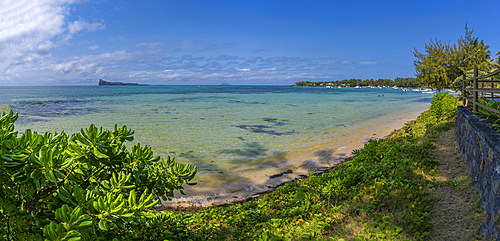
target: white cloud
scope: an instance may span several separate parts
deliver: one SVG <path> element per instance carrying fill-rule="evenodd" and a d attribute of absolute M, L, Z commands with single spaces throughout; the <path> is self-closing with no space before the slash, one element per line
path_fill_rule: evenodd
<path fill-rule="evenodd" d="M 122 36 L 120 36 L 116 38 L 109 38 L 109 41 L 112 42 L 119 41 L 123 41 L 124 39 L 124 37 Z"/>
<path fill-rule="evenodd" d="M 135 47 L 140 48 L 138 47 L 152 48 L 157 46 L 161 44 L 160 42 L 140 42 L 136 44 L 135 43 Z"/>
<path fill-rule="evenodd" d="M 0 59 L 3 59 L 0 63 L 0 70 L 7 70 L 10 66 L 19 64 L 25 61 L 30 62 L 43 56 L 50 55 L 50 51 L 55 48 L 55 44 L 50 39 L 64 32 L 64 8 L 59 5 L 65 1 L 33 1 L 29 0 L 19 1 L 16 0 L 12 1 L 0 1 Z"/>
<path fill-rule="evenodd" d="M 88 23 L 83 20 L 79 20 L 81 21 L 74 21 L 73 23 L 69 23 L 68 26 L 69 33 L 73 34 L 81 31 L 86 30 L 91 32 L 96 31 L 96 30 L 105 28 L 105 25 L 101 23 Z"/>
<path fill-rule="evenodd" d="M 372 65 L 377 63 L 377 61 L 362 61 L 364 62 L 359 62 L 360 65 Z"/>
<path fill-rule="evenodd" d="M 180 46 L 178 50 L 188 50 L 192 49 L 196 44 L 197 46 L 197 42 L 196 42 L 192 40 L 189 39 L 181 41 Z"/>
<path fill-rule="evenodd" d="M 96 63 L 83 63 L 80 61 L 70 61 L 72 62 L 61 63 L 53 65 L 52 69 L 57 72 L 59 72 L 63 74 L 68 74 L 75 73 L 81 76 L 85 76 L 92 75 L 101 74 L 103 68 L 98 64 Z"/>
<path fill-rule="evenodd" d="M 88 49 L 91 50 L 95 50 L 99 48 L 101 46 L 97 45 L 91 45 L 93 46 L 89 46 Z"/>
<path fill-rule="evenodd" d="M 88 23 L 84 20 L 80 19 L 79 21 L 74 21 L 69 23 L 67 29 L 68 29 L 68 33 L 63 37 L 63 41 L 67 42 L 69 39 L 73 38 L 73 35 L 79 33 L 77 32 L 85 31 L 92 32 L 96 31 L 100 29 L 104 29 L 105 28 L 105 24 L 101 23 L 93 22 L 95 23 Z"/>
<path fill-rule="evenodd" d="M 249 69 L 244 68 L 246 69 L 235 68 L 239 71 L 246 72 L 251 70 Z"/>
<path fill-rule="evenodd" d="M 21 76 L 30 68 L 34 66 L 47 66 L 46 64 L 38 62 L 52 56 L 51 52 L 57 47 L 58 43 L 53 40 L 57 37 L 61 35 L 63 40 L 68 40 L 75 34 L 82 31 L 94 31 L 106 27 L 101 23 L 88 23 L 82 20 L 66 24 L 66 17 L 69 13 L 69 9 L 67 5 L 82 2 L 77 0 L 41 0 L 37 1 L 29 0 L 1 0 L 0 5 L 0 76 L 2 80 L 10 79 Z M 96 46 L 92 46 L 88 49 L 96 48 Z M 17 73 L 14 71 L 22 71 L 22 73 Z"/>

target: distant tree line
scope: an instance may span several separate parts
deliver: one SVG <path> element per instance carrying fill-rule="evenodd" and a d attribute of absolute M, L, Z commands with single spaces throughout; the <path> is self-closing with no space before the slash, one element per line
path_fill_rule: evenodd
<path fill-rule="evenodd" d="M 328 86 L 328 85 L 336 87 L 339 86 L 349 87 L 362 86 L 387 86 L 410 87 L 419 87 L 424 86 L 424 83 L 420 81 L 416 78 L 408 77 L 404 78 L 398 77 L 394 80 L 388 79 L 382 79 L 380 78 L 376 80 L 372 79 L 364 79 L 366 80 L 358 79 L 349 79 L 330 81 L 322 81 L 316 82 L 306 81 L 296 82 L 294 86 Z"/>

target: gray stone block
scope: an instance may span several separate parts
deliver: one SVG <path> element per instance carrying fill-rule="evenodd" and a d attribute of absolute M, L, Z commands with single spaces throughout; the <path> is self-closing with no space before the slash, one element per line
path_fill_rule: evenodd
<path fill-rule="evenodd" d="M 466 107 L 458 107 L 457 119 L 455 126 L 457 141 L 460 147 L 460 151 L 467 166 L 467 169 L 473 181 L 473 185 L 479 189 L 483 209 L 488 215 L 487 219 L 482 226 L 483 235 L 487 240 L 494 237 L 500 241 L 499 230 L 494 217 L 500 209 L 500 134 L 495 131 L 491 126 L 489 126 L 487 121 L 480 120 L 477 115 L 473 113 Z"/>

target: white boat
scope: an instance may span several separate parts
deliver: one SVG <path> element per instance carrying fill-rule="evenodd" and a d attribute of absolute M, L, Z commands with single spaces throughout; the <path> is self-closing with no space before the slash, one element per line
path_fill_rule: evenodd
<path fill-rule="evenodd" d="M 396 86 L 394 86 L 393 89 L 398 89 L 398 87 Z"/>
<path fill-rule="evenodd" d="M 326 86 L 326 88 L 333 88 L 330 86 Z"/>
<path fill-rule="evenodd" d="M 413 88 L 412 91 L 422 91 L 418 88 Z"/>
<path fill-rule="evenodd" d="M 341 87 L 342 86 L 338 86 L 339 90 Z"/>
<path fill-rule="evenodd" d="M 404 88 L 401 90 L 405 92 L 409 90 L 407 88 Z"/>
<path fill-rule="evenodd" d="M 353 88 L 362 88 L 360 86 L 356 86 Z"/>
<path fill-rule="evenodd" d="M 421 92 L 422 90 L 422 94 L 433 94 L 437 92 L 431 89 L 422 89 Z"/>

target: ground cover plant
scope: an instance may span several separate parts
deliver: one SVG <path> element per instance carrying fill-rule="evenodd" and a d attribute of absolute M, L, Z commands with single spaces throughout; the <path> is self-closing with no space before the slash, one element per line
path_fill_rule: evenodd
<path fill-rule="evenodd" d="M 36 215 L 25 211 L 26 205 L 15 201 L 32 196 L 16 196 L 18 186 L 12 185 L 13 198 L 2 200 L 2 235 L 14 240 L 25 232 L 36 237 L 43 235 L 46 240 L 89 240 L 111 238 L 118 240 L 303 240 L 311 239 L 322 240 L 429 240 L 432 232 L 431 209 L 436 200 L 428 194 L 442 184 L 452 186 L 457 182 L 439 182 L 434 178 L 439 176 L 438 162 L 431 152 L 435 147 L 434 141 L 439 133 L 449 130 L 454 126 L 457 100 L 449 94 L 439 93 L 434 97 L 430 110 L 423 112 L 420 118 L 393 134 L 390 138 L 379 140 L 370 140 L 363 149 L 355 150 L 353 158 L 328 172 L 316 176 L 312 170 L 307 178 L 288 183 L 257 199 L 237 204 L 207 208 L 189 212 L 183 211 L 154 212 L 143 209 L 156 204 L 146 191 L 154 188 L 143 189 L 141 201 L 144 205 L 129 205 L 138 194 L 126 191 L 129 185 L 127 175 L 116 173 L 114 177 L 110 168 L 99 174 L 115 180 L 106 184 L 91 182 L 97 190 L 115 190 L 106 195 L 101 191 L 86 191 L 84 196 L 94 198 L 94 202 L 89 202 L 75 194 L 67 195 L 63 190 L 67 190 L 63 182 L 65 175 L 54 174 L 57 182 L 51 182 L 52 175 L 43 173 L 42 176 L 48 176 L 45 187 L 49 188 L 60 183 L 50 197 L 53 201 L 38 204 L 44 211 Z M 189 166 L 168 166 L 167 170 L 185 170 L 166 184 L 180 179 L 187 181 L 194 175 Z M 2 188 L 16 180 L 15 176 L 4 177 L 9 167 L 4 159 L 2 163 Z M 30 217 L 15 228 L 11 225 L 20 219 L 15 211 Z M 110 136 L 121 140 L 129 135 L 118 135 L 120 129 L 116 129 Z M 9 157 L 4 150 L 11 149 L 10 144 L 2 144 L 2 158 Z M 12 133 L 14 128 L 7 124 L 2 133 Z M 86 148 L 87 155 L 101 155 L 90 148 Z M 46 139 L 41 146 L 49 146 L 54 137 Z M 15 204 L 6 209 L 3 204 L 8 201 Z M 73 193 L 82 192 L 78 187 L 72 186 Z M 76 138 L 69 138 L 69 143 L 78 143 Z M 17 182 L 37 188 L 37 184 Z M 56 237 L 48 236 L 49 232 L 61 234 Z M 106 205 L 115 205 L 114 208 L 100 208 Z M 117 214 L 112 210 L 127 210 Z M 79 231 L 80 236 L 70 236 Z M 175 188 L 181 188 L 182 181 Z M 13 210 L 10 214 L 3 210 Z M 130 153 L 139 153 L 133 149 Z M 11 113 L 8 118 L 14 118 Z"/>

